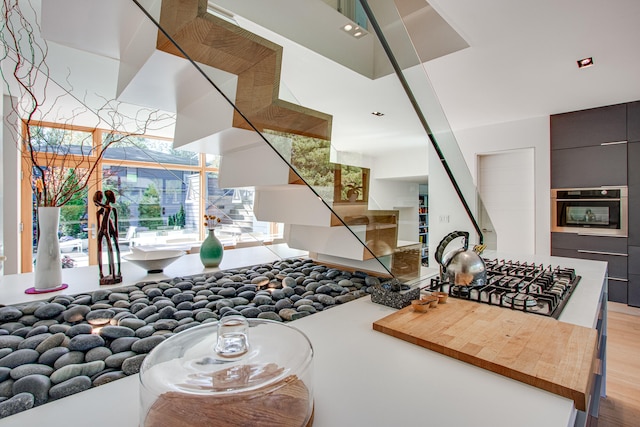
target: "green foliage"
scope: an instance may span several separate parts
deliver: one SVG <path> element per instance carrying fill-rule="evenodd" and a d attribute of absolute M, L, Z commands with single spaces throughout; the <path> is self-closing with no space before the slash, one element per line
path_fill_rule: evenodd
<path fill-rule="evenodd" d="M 186 215 L 183 204 L 182 206 L 181 204 L 179 212 L 173 215 L 169 216 L 168 221 L 168 225 L 171 226 L 176 226 L 184 228 L 186 224 Z"/>
<path fill-rule="evenodd" d="M 81 237 L 87 237 L 83 235 L 81 219 L 86 212 L 86 205 L 73 205 L 67 204 L 61 207 L 60 216 L 60 231 L 64 236 Z"/>
<path fill-rule="evenodd" d="M 152 182 L 144 192 L 139 204 L 139 222 L 140 226 L 147 227 L 150 231 L 164 225 L 161 214 L 160 197 L 158 191 Z"/>

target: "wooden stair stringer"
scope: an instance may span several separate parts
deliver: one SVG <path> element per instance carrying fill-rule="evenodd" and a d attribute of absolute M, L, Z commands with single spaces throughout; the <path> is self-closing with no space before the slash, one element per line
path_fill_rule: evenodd
<path fill-rule="evenodd" d="M 282 60 L 282 47 L 276 44 L 210 14 L 206 10 L 206 0 L 180 0 L 176 1 L 163 1 L 160 18 L 160 24 L 170 36 L 194 61 L 238 75 L 238 84 L 235 103 L 237 107 L 259 131 L 274 130 L 329 140 L 331 135 L 331 115 L 301 106 L 279 99 L 279 89 Z M 182 53 L 163 33 L 159 31 L 156 49 L 182 57 Z M 236 110 L 232 126 L 245 129 L 253 129 Z"/>

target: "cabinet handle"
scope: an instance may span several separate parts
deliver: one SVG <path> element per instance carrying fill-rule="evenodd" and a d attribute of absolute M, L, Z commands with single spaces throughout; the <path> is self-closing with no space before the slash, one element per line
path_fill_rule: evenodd
<path fill-rule="evenodd" d="M 608 277 L 608 280 L 623 282 L 628 282 L 628 279 L 618 278 L 612 277 Z"/>
<path fill-rule="evenodd" d="M 617 256 L 628 257 L 628 254 L 619 253 L 607 252 L 600 251 L 584 250 L 580 249 L 576 251 L 579 253 L 594 254 L 602 255 Z"/>
<path fill-rule="evenodd" d="M 612 142 L 608 142 L 602 143 L 599 145 L 603 146 L 612 145 L 622 144 L 626 144 L 628 142 L 626 141 L 616 141 Z"/>
<path fill-rule="evenodd" d="M 627 236 L 625 235 L 615 235 L 611 234 L 611 235 L 606 234 L 588 233 L 577 233 L 578 236 L 592 236 L 590 237 L 597 236 L 613 237 L 618 238 L 627 238 Z"/>

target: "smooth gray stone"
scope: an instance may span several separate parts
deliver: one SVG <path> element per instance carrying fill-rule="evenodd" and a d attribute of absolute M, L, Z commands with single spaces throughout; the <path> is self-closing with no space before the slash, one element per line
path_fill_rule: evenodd
<path fill-rule="evenodd" d="M 92 325 L 97 325 L 97 326 L 106 324 L 115 316 L 116 312 L 110 309 L 96 309 L 98 310 L 93 310 L 88 313 L 85 318 L 88 323 Z"/>
<path fill-rule="evenodd" d="M 293 321 L 307 316 L 313 313 L 302 311 L 301 312 L 297 312 L 291 315 L 291 320 Z"/>
<path fill-rule="evenodd" d="M 159 309 L 158 314 L 160 319 L 172 319 L 174 318 L 174 314 L 178 311 L 174 306 L 166 306 L 164 307 Z"/>
<path fill-rule="evenodd" d="M 120 353 L 121 352 L 130 350 L 134 342 L 135 342 L 141 339 L 137 337 L 122 337 L 124 338 L 119 338 L 110 343 L 110 348 L 114 354 Z"/>
<path fill-rule="evenodd" d="M 377 278 L 372 276 L 368 276 L 366 277 L 365 278 L 365 284 L 368 286 L 376 286 L 380 285 L 380 280 Z"/>
<path fill-rule="evenodd" d="M 32 326 L 37 327 L 42 325 L 51 326 L 59 323 L 58 322 L 56 319 L 42 319 L 35 323 L 35 324 Z"/>
<path fill-rule="evenodd" d="M 35 363 L 31 363 L 18 366 L 12 369 L 10 375 L 13 380 L 17 380 L 25 376 L 38 374 L 40 375 L 49 376 L 53 373 L 54 369 L 50 366 L 42 364 Z"/>
<path fill-rule="evenodd" d="M 63 318 L 66 322 L 73 323 L 79 322 L 84 320 L 86 315 L 92 310 L 88 306 L 82 305 L 79 305 L 69 308 L 63 312 Z"/>
<path fill-rule="evenodd" d="M 7 335 L 3 336 L 0 336 L 0 348 L 8 348 L 13 350 L 17 350 L 19 345 L 24 339 L 23 337 L 12 335 Z"/>
<path fill-rule="evenodd" d="M 138 340 L 132 345 L 131 350 L 137 353 L 146 353 L 150 352 L 153 348 L 165 340 L 164 336 L 151 336 Z"/>
<path fill-rule="evenodd" d="M 67 336 L 61 332 L 56 334 L 49 336 L 39 344 L 36 346 L 35 350 L 42 354 L 51 349 L 57 347 L 61 346 Z"/>
<path fill-rule="evenodd" d="M 49 390 L 51 386 L 51 382 L 48 376 L 37 374 L 26 376 L 14 382 L 12 389 L 14 395 L 22 393 L 31 393 L 34 397 L 34 406 L 38 406 L 47 402 Z"/>
<path fill-rule="evenodd" d="M 91 380 L 88 376 L 82 375 L 84 376 L 77 376 L 55 385 L 51 387 L 49 391 L 49 395 L 53 400 L 58 399 L 78 393 L 90 389 L 92 384 Z"/>
<path fill-rule="evenodd" d="M 251 279 L 251 284 L 253 284 L 259 287 L 262 286 L 263 286 L 269 283 L 269 278 L 265 276 L 258 276 Z"/>
<path fill-rule="evenodd" d="M 308 299 L 304 298 L 299 300 L 294 303 L 294 308 L 298 308 L 303 305 L 312 305 L 313 303 L 314 302 Z"/>
<path fill-rule="evenodd" d="M 108 300 L 112 303 L 114 303 L 118 301 L 128 301 L 129 299 L 129 295 L 125 293 L 113 292 L 108 296 Z"/>
<path fill-rule="evenodd" d="M 49 332 L 53 334 L 59 333 L 61 332 L 66 334 L 66 332 L 70 329 L 71 325 L 61 324 L 56 324 L 58 325 L 53 325 L 49 326 Z"/>
<path fill-rule="evenodd" d="M 12 396 L 13 396 L 13 386 L 14 380 L 10 378 L 0 383 L 0 397 L 4 397 L 8 398 Z"/>
<path fill-rule="evenodd" d="M 337 303 L 342 304 L 355 300 L 357 298 L 352 294 L 343 294 L 345 295 L 341 295 L 335 298 Z"/>
<path fill-rule="evenodd" d="M 286 294 L 284 290 L 282 289 L 274 289 L 271 294 L 272 299 L 278 301 L 276 300 L 281 300 L 285 298 L 286 298 Z"/>
<path fill-rule="evenodd" d="M 43 352 L 38 359 L 38 363 L 53 366 L 57 359 L 70 351 L 67 347 L 56 347 Z"/>
<path fill-rule="evenodd" d="M 72 326 L 67 330 L 66 335 L 71 338 L 72 338 L 78 335 L 83 334 L 91 334 L 93 330 L 94 329 L 90 326 L 92 325 L 84 324 L 80 324 Z"/>
<path fill-rule="evenodd" d="M 154 305 L 158 308 L 159 312 L 164 308 L 167 307 L 174 307 L 175 305 L 171 300 L 167 299 L 159 299 L 156 301 L 154 301 Z"/>
<path fill-rule="evenodd" d="M 324 284 L 324 285 L 318 287 L 315 292 L 316 292 L 317 295 L 324 294 L 331 294 L 329 293 L 333 292 L 333 288 L 329 285 L 328 284 Z"/>
<path fill-rule="evenodd" d="M 31 328 L 27 334 L 26 334 L 25 338 L 29 338 L 33 336 L 49 332 L 49 327 L 43 325 L 41 326 Z"/>
<path fill-rule="evenodd" d="M 191 310 L 179 310 L 181 311 L 176 311 L 173 316 L 175 320 L 179 321 L 185 318 L 188 318 L 192 316 L 192 314 Z"/>
<path fill-rule="evenodd" d="M 104 361 L 105 359 L 113 354 L 112 350 L 106 347 L 96 347 L 86 352 L 85 357 L 85 362 L 91 362 L 100 360 Z"/>
<path fill-rule="evenodd" d="M 34 315 L 25 315 L 18 319 L 18 322 L 23 324 L 26 326 L 32 326 L 40 320 Z"/>
<path fill-rule="evenodd" d="M 134 331 L 146 325 L 148 323 L 144 321 L 146 320 L 139 319 L 136 317 L 132 318 L 125 318 L 118 321 L 118 326 L 120 326 L 128 328 L 133 330 Z"/>
<path fill-rule="evenodd" d="M 283 320 L 277 313 L 273 312 L 261 312 L 258 316 L 259 319 L 273 320 L 274 321 L 282 322 Z"/>
<path fill-rule="evenodd" d="M 46 304 L 44 301 L 34 301 L 36 302 L 32 302 L 25 304 L 27 305 L 20 306 L 20 309 L 24 315 L 33 315 L 38 308 Z"/>
<path fill-rule="evenodd" d="M 78 297 L 77 295 L 73 302 L 76 304 L 81 305 L 87 305 L 91 304 L 91 295 L 79 295 Z"/>
<path fill-rule="evenodd" d="M 69 351 L 58 358 L 54 363 L 54 367 L 56 370 L 68 365 L 75 364 L 80 364 L 84 362 L 85 358 L 85 353 L 78 351 Z"/>
<path fill-rule="evenodd" d="M 134 330 L 127 327 L 121 326 L 105 326 L 100 330 L 100 334 L 103 338 L 113 340 L 118 338 L 127 337 L 133 337 L 135 334 Z"/>
<path fill-rule="evenodd" d="M 227 287 L 222 289 L 218 292 L 219 297 L 220 296 L 222 296 L 226 298 L 231 298 L 236 296 L 236 292 L 235 288 L 231 287 Z"/>
<path fill-rule="evenodd" d="M 178 311 L 183 310 L 192 310 L 193 308 L 193 303 L 189 301 L 184 301 L 176 305 L 176 308 Z"/>
<path fill-rule="evenodd" d="M 147 297 L 149 298 L 153 298 L 158 296 L 162 296 L 163 294 L 163 293 L 160 289 L 156 288 L 153 288 L 149 289 L 145 292 Z"/>
<path fill-rule="evenodd" d="M 125 360 L 122 365 L 122 371 L 127 375 L 133 375 L 139 373 L 142 364 L 144 360 L 147 355 L 145 354 L 138 354 L 140 355 L 133 356 Z"/>
<path fill-rule="evenodd" d="M 5 367 L 0 367 L 0 383 L 10 378 L 10 374 L 12 370 L 11 368 Z"/>
<path fill-rule="evenodd" d="M 16 307 L 11 306 L 8 306 L 0 308 L 0 322 L 4 323 L 5 322 L 12 322 L 17 320 L 22 317 L 24 313 Z"/>
<path fill-rule="evenodd" d="M 1 325 L 1 328 L 9 332 L 10 334 L 19 329 L 24 327 L 26 326 L 22 323 L 18 322 L 9 322 Z"/>
<path fill-rule="evenodd" d="M 130 307 L 131 303 L 128 301 L 122 300 L 120 300 L 113 303 L 113 305 L 114 308 L 122 308 L 127 309 Z"/>
<path fill-rule="evenodd" d="M 127 377 L 122 371 L 114 371 L 112 372 L 108 372 L 100 375 L 94 379 L 92 383 L 94 387 L 100 386 L 113 381 Z"/>
<path fill-rule="evenodd" d="M 113 291 L 106 289 L 100 289 L 96 291 L 94 291 L 91 295 L 91 301 L 92 303 L 96 303 L 96 302 L 108 299 L 108 297 L 111 293 Z"/>
<path fill-rule="evenodd" d="M 252 302 L 256 304 L 257 306 L 264 305 L 270 305 L 274 304 L 274 302 L 270 296 L 264 295 L 256 295 Z"/>
<path fill-rule="evenodd" d="M 156 313 L 146 317 L 144 320 L 147 324 L 151 324 L 160 319 L 160 317 L 158 313 Z"/>
<path fill-rule="evenodd" d="M 249 299 L 237 296 L 229 299 L 231 300 L 229 301 L 233 302 L 234 306 L 235 307 L 239 305 L 246 305 L 250 303 L 250 301 Z"/>
<path fill-rule="evenodd" d="M 240 310 L 240 312 L 244 317 L 249 318 L 257 318 L 261 312 L 260 308 L 254 307 L 249 307 L 242 310 Z"/>
<path fill-rule="evenodd" d="M 186 293 L 180 293 L 171 297 L 171 301 L 175 304 L 177 305 L 183 302 L 189 302 L 193 301 L 194 297 L 192 294 Z"/>
<path fill-rule="evenodd" d="M 277 311 L 287 308 L 291 308 L 293 307 L 293 303 L 289 298 L 285 298 L 280 300 L 275 303 L 275 307 Z"/>
<path fill-rule="evenodd" d="M 30 349 L 18 349 L 7 355 L 0 360 L 0 367 L 14 368 L 17 366 L 30 363 L 34 363 L 40 355 L 36 350 Z"/>
<path fill-rule="evenodd" d="M 317 312 L 316 308 L 312 305 L 302 305 L 298 307 L 297 308 L 298 312 L 306 312 L 310 314 L 316 313 Z"/>
<path fill-rule="evenodd" d="M 110 356 L 105 359 L 105 366 L 109 368 L 113 368 L 120 369 L 125 360 L 138 354 L 133 351 L 123 351 L 125 352 L 116 353 Z"/>
<path fill-rule="evenodd" d="M 297 284 L 296 279 L 292 277 L 288 276 L 282 280 L 282 284 L 284 288 L 285 287 L 294 288 Z"/>
<path fill-rule="evenodd" d="M 336 302 L 335 298 L 329 295 L 322 294 L 318 294 L 317 296 L 316 294 L 317 300 L 318 302 L 326 306 L 328 306 L 336 304 Z"/>
<path fill-rule="evenodd" d="M 134 313 L 140 319 L 144 319 L 154 314 L 158 311 L 157 307 L 153 305 L 149 306 L 148 306 Z"/>
<path fill-rule="evenodd" d="M 7 355 L 13 351 L 13 349 L 9 348 L 0 348 L 0 359 Z"/>
<path fill-rule="evenodd" d="M 147 325 L 145 326 L 140 328 L 135 331 L 135 336 L 139 338 L 145 338 L 151 336 L 155 331 L 153 325 Z"/>
<path fill-rule="evenodd" d="M 34 406 L 35 400 L 34 396 L 29 393 L 20 393 L 0 403 L 0 419 L 13 415 L 32 408 Z"/>
<path fill-rule="evenodd" d="M 177 327 L 179 325 L 177 320 L 171 319 L 161 319 L 157 321 L 153 324 L 153 325 L 156 331 L 161 330 L 170 330 L 170 331 Z"/>
<path fill-rule="evenodd" d="M 72 338 L 69 343 L 68 347 L 70 351 L 81 351 L 85 352 L 93 348 L 100 346 L 104 346 L 105 342 L 101 336 L 93 334 L 85 334 L 81 335 L 78 335 Z"/>
<path fill-rule="evenodd" d="M 47 333 L 37 335 L 27 338 L 18 345 L 18 349 L 31 349 L 35 350 L 38 345 L 48 338 L 53 335 L 47 332 Z M 48 331 L 48 326 L 47 329 Z"/>
<path fill-rule="evenodd" d="M 79 364 L 72 364 L 61 367 L 51 374 L 50 379 L 53 384 L 58 384 L 68 380 L 68 379 L 82 375 L 91 376 L 101 371 L 105 368 L 105 362 L 101 360 Z"/>
<path fill-rule="evenodd" d="M 212 319 L 216 320 L 218 319 L 218 315 L 211 311 L 201 311 L 203 312 L 198 312 L 195 316 L 195 320 L 199 322 L 202 322 L 208 319 Z"/>
<path fill-rule="evenodd" d="M 292 316 L 298 313 L 295 309 L 291 308 L 286 308 L 279 311 L 278 314 L 282 319 L 288 321 L 293 320 Z"/>
<path fill-rule="evenodd" d="M 58 316 L 67 308 L 63 305 L 58 303 L 48 303 L 36 309 L 33 314 L 37 317 L 41 319 L 51 319 Z"/>

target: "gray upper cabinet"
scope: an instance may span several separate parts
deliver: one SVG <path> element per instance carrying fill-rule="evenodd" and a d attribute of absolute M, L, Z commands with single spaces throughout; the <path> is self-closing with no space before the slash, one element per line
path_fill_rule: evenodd
<path fill-rule="evenodd" d="M 615 144 L 613 145 L 601 145 L 579 148 L 559 150 L 551 150 L 551 188 L 573 188 L 623 185 L 627 185 L 627 144 Z"/>
<path fill-rule="evenodd" d="M 632 141 L 640 141 L 640 101 L 638 101 L 627 104 L 627 140 L 631 142 Z"/>
<path fill-rule="evenodd" d="M 627 141 L 627 104 L 619 104 L 610 106 L 578 111 L 551 116 L 551 149 L 561 149 L 594 146 L 609 142 Z"/>

